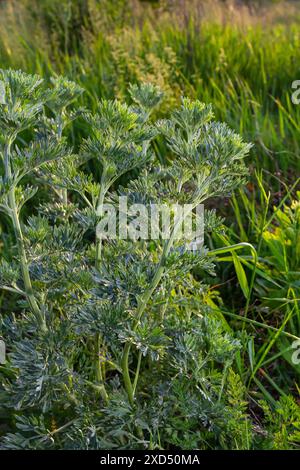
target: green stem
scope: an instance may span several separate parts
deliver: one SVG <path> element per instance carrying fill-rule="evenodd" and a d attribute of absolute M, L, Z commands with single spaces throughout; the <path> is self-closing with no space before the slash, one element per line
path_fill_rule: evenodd
<path fill-rule="evenodd" d="M 138 356 L 138 361 L 135 376 L 133 387 L 133 395 L 135 395 L 135 393 L 138 381 L 140 369 L 141 365 L 142 353 L 143 352 L 139 351 Z"/>
<path fill-rule="evenodd" d="M 107 188 L 106 181 L 107 170 L 105 166 L 103 166 L 103 169 L 101 179 L 101 184 L 100 191 L 97 204 L 96 212 L 98 216 L 102 216 L 102 208 L 106 192 L 107 192 Z M 100 267 L 101 258 L 102 250 L 102 238 L 97 236 L 96 245 L 96 261 L 95 259 L 96 268 L 99 269 Z"/>
<path fill-rule="evenodd" d="M 20 223 L 18 210 L 15 198 L 15 187 L 13 184 L 8 194 L 8 200 L 11 219 L 12 221 L 16 239 L 18 252 L 20 260 L 21 269 L 27 301 L 42 331 L 46 332 L 47 328 L 44 315 L 42 313 L 39 307 L 33 292 L 26 253 L 24 243 L 23 235 Z M 8 182 L 11 177 L 11 164 L 10 159 L 11 141 L 9 141 L 5 148 L 5 177 Z"/>
<path fill-rule="evenodd" d="M 250 304 L 251 297 L 254 286 L 255 279 L 257 266 L 263 240 L 263 233 L 265 229 L 266 220 L 269 208 L 270 194 L 266 197 L 266 202 L 265 209 L 264 211 L 260 229 L 259 240 L 256 252 L 256 256 L 254 266 L 252 272 L 250 281 L 249 292 L 246 303 L 245 309 L 244 316 L 247 317 Z M 244 326 L 246 324 L 243 324 L 243 328 Z"/>
<path fill-rule="evenodd" d="M 39 324 L 42 331 L 47 331 L 47 329 L 44 316 L 41 311 L 38 305 L 33 292 L 31 280 L 28 265 L 24 244 L 23 236 L 20 224 L 18 212 L 16 205 L 15 198 L 14 187 L 9 192 L 8 198 L 11 211 L 11 216 L 14 228 L 20 260 L 22 275 L 25 289 L 26 297 L 31 309 L 35 316 Z"/>
<path fill-rule="evenodd" d="M 149 301 L 152 295 L 159 283 L 163 274 L 165 266 L 165 260 L 169 253 L 174 241 L 177 231 L 181 225 L 183 221 L 188 215 L 188 213 L 186 213 L 184 218 L 178 219 L 173 228 L 170 238 L 165 242 L 161 259 L 151 283 L 149 289 L 145 291 L 139 303 L 137 310 L 136 318 L 132 329 L 135 331 L 137 327 Z M 135 382 L 135 386 L 133 386 L 131 381 L 129 367 L 129 356 L 131 348 L 131 344 L 126 342 L 124 349 L 121 363 L 124 383 L 130 404 L 134 407 L 134 396 L 135 390 L 137 383 L 137 376 Z"/>
<path fill-rule="evenodd" d="M 98 332 L 95 337 L 96 363 L 95 362 L 96 374 L 96 380 L 100 385 L 102 390 L 101 395 L 104 401 L 107 402 L 108 400 L 108 395 L 106 391 L 103 376 L 100 359 L 101 342 L 101 338 Z M 102 171 L 100 192 L 98 198 L 96 210 L 96 215 L 101 216 L 102 214 L 102 207 L 107 189 L 106 180 L 107 171 L 105 166 L 103 166 L 103 171 Z M 96 252 L 95 263 L 96 269 L 100 269 L 102 250 L 102 239 L 96 235 L 97 238 L 96 243 Z"/>
<path fill-rule="evenodd" d="M 252 254 L 254 267 L 251 279 L 249 291 L 247 298 L 245 310 L 245 317 L 247 317 L 247 315 L 249 308 L 251 296 L 252 291 L 254 284 L 256 269 L 258 262 L 258 254 L 254 247 L 250 243 L 246 242 L 241 242 L 241 243 L 230 245 L 225 246 L 225 247 L 212 250 L 208 253 L 210 257 L 211 256 L 217 255 L 219 254 L 223 254 L 227 252 L 232 252 L 245 248 L 249 248 Z M 243 328 L 244 330 L 244 325 Z"/>
<path fill-rule="evenodd" d="M 101 364 L 100 354 L 101 344 L 100 334 L 98 332 L 95 337 L 95 355 L 96 353 L 95 369 L 96 381 L 99 386 L 99 391 L 101 396 L 105 403 L 108 401 L 108 397 L 107 393 L 105 389 L 102 371 Z"/>
<path fill-rule="evenodd" d="M 64 205 L 67 205 L 68 203 L 68 193 L 67 189 L 63 188 L 65 189 L 62 189 L 62 201 Z"/>
<path fill-rule="evenodd" d="M 11 178 L 11 174 L 10 155 L 10 150 L 12 143 L 12 142 L 10 139 L 5 146 L 4 151 L 4 158 L 5 176 L 6 182 L 10 182 L 9 181 Z"/>
<path fill-rule="evenodd" d="M 63 122 L 63 109 L 60 114 L 58 114 L 56 118 L 57 126 L 57 135 L 59 141 L 62 138 L 63 128 L 64 127 Z M 63 204 L 66 205 L 68 204 L 68 190 L 65 188 L 59 190 L 59 195 Z"/>

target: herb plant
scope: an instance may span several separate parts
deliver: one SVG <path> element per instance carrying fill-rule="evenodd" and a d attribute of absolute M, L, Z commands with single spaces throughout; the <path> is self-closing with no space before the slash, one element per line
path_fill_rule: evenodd
<path fill-rule="evenodd" d="M 0 369 L 1 377 L 0 397 L 7 425 L 1 443 L 3 449 L 45 449 L 176 448 L 191 449 L 214 448 L 251 448 L 255 439 L 246 399 L 246 391 L 233 365 L 244 337 L 235 337 L 224 319 L 211 310 L 206 301 L 208 276 L 213 276 L 218 254 L 243 248 L 245 244 L 211 250 L 204 246 L 191 251 L 176 235 L 187 213 L 172 220 L 169 238 L 152 240 L 104 239 L 96 229 L 103 216 L 103 202 L 109 202 L 117 207 L 118 196 L 125 196 L 133 203 L 189 204 L 190 212 L 209 198 L 227 196 L 243 182 L 247 173 L 244 160 L 251 146 L 224 124 L 214 121 L 211 107 L 184 97 L 180 108 L 172 112 L 169 119 L 154 121 L 151 114 L 164 97 L 154 85 L 130 86 L 131 105 L 109 100 L 100 101 L 94 113 L 76 108 L 74 102 L 83 90 L 73 83 L 61 78 L 52 79 L 48 87 L 40 78 L 18 71 L 1 71 L 0 82 L 1 175 L 0 204 L 7 226 L 13 226 L 15 248 L 7 253 L 0 266 L 0 282 L 12 311 L 1 315 L 1 335 L 6 343 L 7 361 Z M 75 117 L 81 120 L 87 136 L 75 152 L 68 143 L 68 126 Z M 223 230 L 223 222 L 212 210 L 205 213 L 205 227 L 211 231 Z M 168 147 L 168 158 L 164 167 L 158 162 L 154 150 L 158 140 Z M 99 181 L 88 171 L 90 159 L 98 166 L 101 175 Z M 35 208 L 28 213 L 26 204 L 32 198 Z"/>

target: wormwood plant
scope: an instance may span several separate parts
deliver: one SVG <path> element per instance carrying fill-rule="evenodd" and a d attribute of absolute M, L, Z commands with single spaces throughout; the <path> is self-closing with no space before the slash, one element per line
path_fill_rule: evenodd
<path fill-rule="evenodd" d="M 6 343 L 8 360 L 1 368 L 1 399 L 6 425 L 0 446 L 5 449 L 36 448 L 77 448 L 81 449 L 134 448 L 248 448 L 252 446 L 252 429 L 243 386 L 233 367 L 234 358 L 241 345 L 222 318 L 216 317 L 205 302 L 207 272 L 212 276 L 218 252 L 236 250 L 237 246 L 211 251 L 204 247 L 191 251 L 177 235 L 186 213 L 173 217 L 169 237 L 154 240 L 134 239 L 104 239 L 96 229 L 103 216 L 103 202 L 117 205 L 118 197 L 126 195 L 131 203 L 189 204 L 191 211 L 212 196 L 225 196 L 242 183 L 247 172 L 243 160 L 251 147 L 224 124 L 214 121 L 211 107 L 185 98 L 169 119 L 153 122 L 150 115 L 162 98 L 161 92 L 152 85 L 130 86 L 131 105 L 114 101 L 100 101 L 95 113 L 75 110 L 73 101 L 83 90 L 63 78 L 54 78 L 48 86 L 38 77 L 9 70 L 1 72 L 0 91 L 1 151 L 2 170 L 0 201 L 8 229 L 13 227 L 15 244 L 2 258 L 0 268 L 1 288 L 14 299 L 14 310 L 2 312 L 0 332 Z M 64 135 L 70 122 L 78 115 L 85 123 L 88 135 L 75 155 Z M 153 150 L 152 139 L 164 139 L 168 149 L 168 164 L 163 168 L 157 161 Z M 205 216 L 206 230 L 222 230 L 222 221 L 210 210 Z M 87 171 L 90 158 L 98 164 L 102 175 L 99 182 Z"/>

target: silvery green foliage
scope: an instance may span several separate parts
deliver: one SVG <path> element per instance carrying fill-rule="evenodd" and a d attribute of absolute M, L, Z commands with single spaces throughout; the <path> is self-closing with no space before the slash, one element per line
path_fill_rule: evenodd
<path fill-rule="evenodd" d="M 105 183 L 108 187 L 125 173 L 137 167 L 143 166 L 148 160 L 151 154 L 149 146 L 150 142 L 157 133 L 154 126 L 141 119 L 141 112 L 140 108 L 132 108 L 117 101 L 110 101 L 104 100 L 98 103 L 97 114 L 86 114 L 85 119 L 90 126 L 91 131 L 91 136 L 84 141 L 81 149 L 82 153 L 88 157 L 96 158 L 100 162 L 107 177 Z"/>
<path fill-rule="evenodd" d="M 36 117 L 42 110 L 44 100 L 46 97 L 42 92 L 41 85 L 43 81 L 40 77 L 28 75 L 20 71 L 8 70 L 0 70 L 1 95 L 0 104 L 0 112 L 1 134 L 7 138 L 11 138 L 36 123 Z"/>
<path fill-rule="evenodd" d="M 214 196 L 224 196 L 240 184 L 246 173 L 244 159 L 251 148 L 251 144 L 245 144 L 240 136 L 231 130 L 226 124 L 213 121 L 213 113 L 211 108 L 198 101 L 193 101 L 183 98 L 181 107 L 173 113 L 171 119 L 159 121 L 156 126 L 165 137 L 168 147 L 175 156 L 170 173 L 179 184 L 177 188 L 181 191 L 187 184 L 191 202 Z"/>
<path fill-rule="evenodd" d="M 117 204 L 118 195 L 127 195 L 131 202 L 172 204 L 177 202 L 195 205 L 212 196 L 225 196 L 242 182 L 247 172 L 243 160 L 251 147 L 224 124 L 214 122 L 211 107 L 185 98 L 168 120 L 153 121 L 152 112 L 160 103 L 163 94 L 153 85 L 133 85 L 130 89 L 132 104 L 106 100 L 100 102 L 94 113 L 76 108 L 75 101 L 83 92 L 77 85 L 63 78 L 52 79 L 48 86 L 38 77 L 10 70 L 0 72 L 0 122 L 2 178 L 0 184 L 0 206 L 14 226 L 16 248 L 0 263 L 0 282 L 6 296 L 15 295 L 14 309 L 1 316 L 0 333 L 7 345 L 7 363 L 0 368 L 0 399 L 13 425 L 2 439 L 0 446 L 5 449 L 73 448 L 78 449 L 141 448 L 192 448 L 219 447 L 221 438 L 227 445 L 240 446 L 240 430 L 245 420 L 242 390 L 234 410 L 230 408 L 223 394 L 224 387 L 229 386 L 226 373 L 241 345 L 221 318 L 216 318 L 206 302 L 209 277 L 214 274 L 215 259 L 207 247 L 191 253 L 178 239 L 173 243 L 169 240 L 96 240 L 95 231 L 100 216 L 97 210 L 100 200 Z M 68 126 L 76 116 L 88 127 L 88 135 L 75 152 L 68 144 Z M 169 150 L 168 162 L 163 166 L 156 161 L 153 143 L 156 137 L 164 140 Z M 223 222 L 212 212 L 207 212 L 207 230 L 224 230 Z M 101 176 L 97 179 L 87 171 L 87 164 L 92 165 Z M 235 425 L 234 430 L 227 425 L 229 414 Z M 24 205 L 32 214 L 25 217 Z M 34 197 L 34 208 L 27 203 Z"/>

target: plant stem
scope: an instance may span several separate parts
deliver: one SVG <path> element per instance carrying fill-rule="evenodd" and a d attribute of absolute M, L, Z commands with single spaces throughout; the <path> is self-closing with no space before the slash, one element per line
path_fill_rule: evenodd
<path fill-rule="evenodd" d="M 134 382 L 133 387 L 133 395 L 135 395 L 135 393 L 138 381 L 140 369 L 142 356 L 142 352 L 140 350 L 138 356 L 138 361 L 136 370 Z"/>
<path fill-rule="evenodd" d="M 40 326 L 42 331 L 47 331 L 45 319 L 40 309 L 34 296 L 29 272 L 27 259 L 24 244 L 23 236 L 20 224 L 18 212 L 16 205 L 14 187 L 9 192 L 8 198 L 11 211 L 11 217 L 13 224 L 15 234 L 16 238 L 21 267 L 22 275 L 25 289 L 26 297 L 31 309 L 35 316 Z"/>
<path fill-rule="evenodd" d="M 107 192 L 107 188 L 106 181 L 107 170 L 105 166 L 103 166 L 103 169 L 101 179 L 101 184 L 100 191 L 97 204 L 96 213 L 99 216 L 103 215 L 102 214 L 102 208 L 106 192 Z M 97 238 L 96 243 L 96 261 L 95 259 L 96 268 L 99 269 L 100 267 L 101 258 L 102 246 L 102 241 L 101 237 L 96 235 Z"/>
<path fill-rule="evenodd" d="M 13 184 L 8 193 L 8 201 L 11 219 L 12 221 L 16 239 L 18 252 L 20 259 L 21 270 L 23 279 L 26 297 L 29 305 L 42 331 L 46 332 L 47 328 L 44 315 L 42 313 L 39 307 L 33 292 L 26 253 L 24 243 L 23 235 L 20 223 L 18 210 L 15 198 L 15 187 Z M 10 160 L 11 142 L 10 140 L 5 148 L 5 177 L 8 182 L 11 177 L 11 164 Z"/>
<path fill-rule="evenodd" d="M 56 118 L 57 128 L 57 135 L 59 141 L 62 137 L 63 127 L 63 119 L 62 114 L 63 116 L 63 109 L 60 114 L 58 114 Z M 63 204 L 66 205 L 68 204 L 68 190 L 65 188 L 59 190 L 59 195 Z"/>
<path fill-rule="evenodd" d="M 33 292 L 32 286 L 24 244 L 23 236 L 20 224 L 19 217 L 15 201 L 14 187 L 9 193 L 8 197 L 11 211 L 11 215 L 13 223 L 17 244 L 19 254 L 24 285 L 25 289 L 26 297 L 31 309 L 36 317 L 40 326 L 43 331 L 47 331 L 45 319 L 38 305 Z"/>
<path fill-rule="evenodd" d="M 165 242 L 161 259 L 151 283 L 149 289 L 145 291 L 141 299 L 137 309 L 137 313 L 135 321 L 132 329 L 135 331 L 150 299 L 152 295 L 159 283 L 163 274 L 165 266 L 165 260 L 169 253 L 174 241 L 178 229 L 181 225 L 183 221 L 188 215 L 187 211 L 184 217 L 179 218 L 175 223 L 171 234 L 170 238 Z M 135 389 L 137 385 L 139 369 L 135 379 L 135 383 L 133 387 L 130 376 L 129 365 L 129 356 L 131 348 L 131 344 L 126 342 L 124 349 L 121 363 L 124 383 L 130 404 L 134 407 L 134 397 Z"/>
<path fill-rule="evenodd" d="M 65 189 L 62 189 L 62 201 L 64 205 L 67 205 L 68 203 L 68 193 L 67 189 L 63 188 Z"/>
<path fill-rule="evenodd" d="M 100 334 L 96 332 L 95 341 L 96 361 L 95 365 L 96 373 L 96 380 L 101 387 L 101 396 L 106 403 L 108 400 L 108 396 L 105 387 L 101 365 L 100 359 L 101 339 Z M 98 216 L 102 216 L 102 207 L 105 195 L 107 190 L 106 181 L 106 168 L 104 165 L 101 178 L 101 184 L 100 191 L 97 203 L 96 212 Z M 96 270 L 100 268 L 102 249 L 102 239 L 96 235 L 97 238 L 96 243 L 96 255 L 95 262 Z"/>
<path fill-rule="evenodd" d="M 96 356 L 95 369 L 96 380 L 98 385 L 99 385 L 99 390 L 100 394 L 104 401 L 104 402 L 108 402 L 108 397 L 107 393 L 105 389 L 102 371 L 101 365 L 100 354 L 100 335 L 98 332 L 95 337 L 95 352 Z"/>

